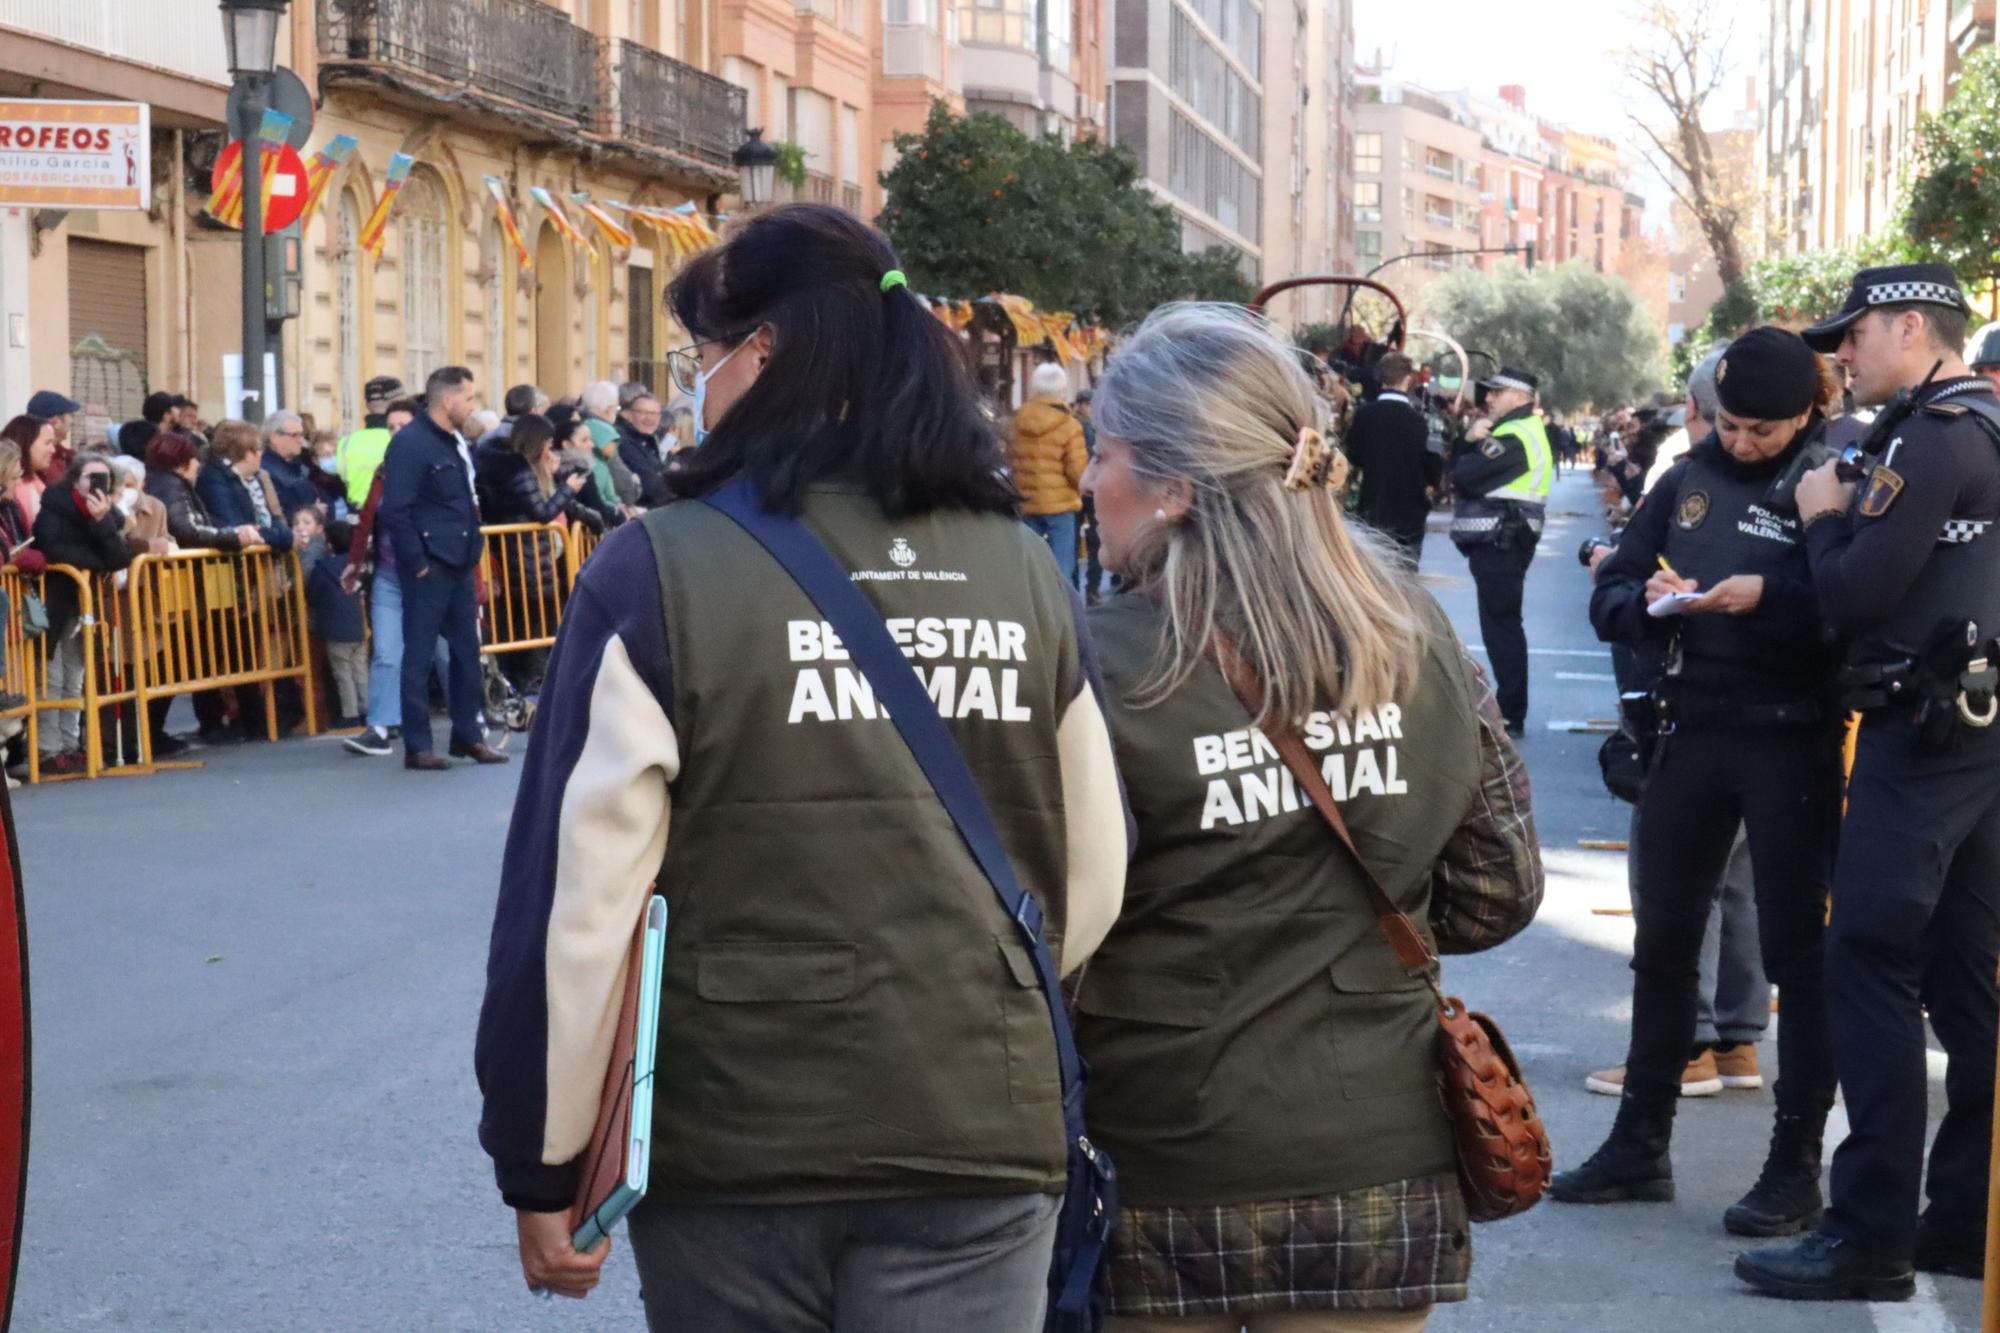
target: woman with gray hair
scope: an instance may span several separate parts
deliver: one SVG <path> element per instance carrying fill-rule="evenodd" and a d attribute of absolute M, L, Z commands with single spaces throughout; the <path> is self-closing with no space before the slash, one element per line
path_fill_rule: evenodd
<path fill-rule="evenodd" d="M 1260 319 L 1232 306 L 1180 305 L 1157 312 L 1120 348 L 1094 398 L 1098 449 L 1085 478 L 1103 532 L 1103 560 L 1131 590 L 1091 613 L 1111 705 L 1112 731 L 1138 831 L 1122 914 L 1078 987 L 1079 1045 L 1092 1070 L 1087 1118 L 1119 1166 L 1124 1204 L 1104 1279 L 1115 1333 L 1422 1329 L 1435 1302 L 1465 1299 L 1470 1260 L 1467 1209 L 1456 1180 L 1454 1139 L 1436 1091 L 1437 1021 L 1430 979 L 1408 974 L 1380 931 L 1361 869 L 1294 780 L 1272 739 L 1303 742 L 1381 887 L 1449 953 L 1491 948 L 1529 924 L 1543 889 L 1524 772 L 1478 674 L 1436 603 L 1403 574 L 1383 540 L 1345 521 L 1338 493 L 1347 468 L 1321 437 L 1321 405 L 1295 355 Z"/>

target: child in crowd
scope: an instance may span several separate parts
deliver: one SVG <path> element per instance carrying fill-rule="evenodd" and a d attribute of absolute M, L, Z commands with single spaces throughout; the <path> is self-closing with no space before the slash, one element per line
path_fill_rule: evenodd
<path fill-rule="evenodd" d="M 312 479 L 320 501 L 320 506 L 334 521 L 352 518 L 352 509 L 347 500 L 345 484 L 338 475 L 337 457 L 339 437 L 331 431 L 321 431 L 309 436 L 315 465 L 312 474 Z"/>
<path fill-rule="evenodd" d="M 366 621 L 361 594 L 343 589 L 340 577 L 346 558 L 331 551 L 322 518 L 315 507 L 302 507 L 293 517 L 294 540 L 306 589 L 311 629 L 325 645 L 339 715 L 335 726 L 344 729 L 361 725 L 367 699 L 369 656 L 366 640 Z"/>

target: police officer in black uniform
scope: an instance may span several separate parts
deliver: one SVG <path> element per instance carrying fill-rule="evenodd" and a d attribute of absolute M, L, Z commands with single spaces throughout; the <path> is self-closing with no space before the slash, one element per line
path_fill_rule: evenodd
<path fill-rule="evenodd" d="M 1451 479 L 1459 500 L 1451 527 L 1451 540 L 1466 557 L 1476 588 L 1482 636 L 1493 673 L 1496 699 L 1510 736 L 1524 735 L 1529 688 L 1527 647 L 1522 615 L 1525 579 L 1542 532 L 1554 471 L 1553 451 L 1543 420 L 1533 412 L 1539 380 L 1526 371 L 1506 366 L 1482 385 L 1486 415 L 1473 423 L 1451 468 Z"/>
<path fill-rule="evenodd" d="M 1585 1163 L 1554 1178 L 1552 1198 L 1575 1203 L 1672 1200 L 1675 1190 L 1667 1149 L 1685 1068 L 1696 1048 L 1698 959 L 1709 914 L 1740 823 L 1748 832 L 1766 973 L 1780 986 L 1778 1115 L 1769 1159 L 1756 1186 L 1724 1216 L 1731 1232 L 1762 1236 L 1789 1234 L 1820 1221 L 1822 1135 L 1836 1085 L 1821 982 L 1822 919 L 1840 812 L 1840 724 L 1833 697 L 1836 660 L 1826 648 L 1792 491 L 1818 440 L 1831 390 L 1818 357 L 1795 333 L 1767 326 L 1737 339 L 1717 366 L 1718 434 L 1701 441 L 1653 487 L 1598 574 L 1590 614 L 1601 638 L 1664 658 L 1649 776 L 1639 803 L 1637 877 L 1645 899 L 1635 948 L 1632 1034 L 1623 1097 L 1611 1136 Z"/>
<path fill-rule="evenodd" d="M 1736 1274 L 1765 1293 L 1792 1298 L 1898 1300 L 1913 1294 L 1915 1269 L 1977 1277 L 1982 1273 L 1996 1043 L 1996 957 L 2000 957 L 2000 729 L 1994 722 L 1993 640 L 2000 627 L 2000 399 L 1961 361 L 1968 307 L 1948 266 L 1907 265 L 1861 270 L 1840 313 L 1804 334 L 1850 370 L 1857 402 L 1885 405 L 1860 458 L 1825 464 L 1800 482 L 1798 501 L 1820 605 L 1829 623 L 1852 640 L 1841 682 L 1862 718 L 1833 884 L 1824 976 L 1835 1057 L 1852 1131 L 1832 1162 L 1830 1205 L 1820 1230 L 1788 1246 L 1739 1256 Z M 1948 1110 L 1929 1158 L 1929 1207 L 1918 1217 L 1926 1117 L 1925 1008 L 1949 1057 Z"/>

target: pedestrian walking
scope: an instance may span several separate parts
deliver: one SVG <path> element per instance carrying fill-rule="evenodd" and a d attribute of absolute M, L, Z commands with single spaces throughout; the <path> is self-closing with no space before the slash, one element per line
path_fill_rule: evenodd
<path fill-rule="evenodd" d="M 1849 639 L 1845 702 L 1862 713 L 1833 885 L 1824 965 L 1834 1052 L 1851 1131 L 1832 1160 L 1830 1205 L 1820 1230 L 1791 1246 L 1738 1257 L 1736 1273 L 1763 1293 L 1793 1298 L 1903 1300 L 1914 1292 L 1914 1269 L 1979 1277 L 1986 1238 L 2000 955 L 2000 729 L 1995 729 L 1994 638 L 2000 614 L 2000 399 L 1961 361 L 1969 307 L 1948 265 L 1870 267 L 1856 274 L 1841 313 L 1804 331 L 1807 340 L 1848 368 L 1857 402 L 1880 405 L 1866 478 L 1857 487 L 1830 463 L 1805 477 L 1797 491 L 1819 602 L 1829 623 Z M 1926 1120 L 1926 1013 L 1948 1057 L 1946 1113 L 1929 1156 L 1928 1206 L 1919 1217 Z"/>
<path fill-rule="evenodd" d="M 1084 428 L 1069 406 L 1069 377 L 1061 365 L 1051 362 L 1037 366 L 1029 379 L 1029 398 L 1014 416 L 1007 447 L 1007 464 L 1021 497 L 1025 524 L 1047 542 L 1066 581 L 1075 585 L 1078 565 L 1078 516 L 1084 505 L 1079 485 L 1088 460 Z"/>
<path fill-rule="evenodd" d="M 1412 568 L 1418 567 L 1430 508 L 1430 490 L 1442 480 L 1442 460 L 1428 450 L 1430 427 L 1410 396 L 1415 376 L 1412 360 L 1401 352 L 1386 353 L 1376 367 L 1383 387 L 1377 397 L 1356 411 L 1342 444 L 1360 475 L 1357 502 L 1359 517 L 1395 542 Z"/>
<path fill-rule="evenodd" d="M 1489 948 L 1526 927 L 1541 901 L 1542 877 L 1523 769 L 1461 643 L 1387 543 L 1346 523 L 1310 383 L 1291 348 L 1237 309 L 1189 304 L 1156 314 L 1122 345 L 1097 393 L 1098 451 L 1086 481 L 1102 525 L 1104 561 L 1132 590 L 1091 612 L 1138 837 L 1123 911 L 1077 990 L 1079 1045 L 1092 1070 L 1088 1122 L 1119 1165 L 1123 1205 L 1107 1270 L 1110 1333 L 1261 1333 L 1423 1329 L 1432 1304 L 1466 1299 L 1471 1252 L 1451 1133 L 1437 1090 L 1436 1005 L 1426 977 L 1409 975 L 1382 935 L 1363 878 L 1260 730 L 1301 730 L 1377 879 L 1451 953 Z M 1230 676 L 1249 681 L 1265 708 L 1254 722 Z"/>
<path fill-rule="evenodd" d="M 1777 1115 L 1769 1154 L 1755 1186 L 1724 1215 L 1725 1227 L 1738 1235 L 1777 1236 L 1817 1226 L 1824 1206 L 1819 1186 L 1823 1130 L 1835 1093 L 1820 967 L 1825 899 L 1840 811 L 1840 716 L 1833 699 L 1834 662 L 1814 598 L 1798 513 L 1777 493 L 1817 441 L 1836 388 L 1813 351 L 1790 331 L 1765 326 L 1736 339 L 1717 366 L 1719 434 L 1694 448 L 1649 493 L 1598 574 L 1590 609 L 1600 639 L 1659 652 L 1666 669 L 1655 695 L 1658 724 L 1640 741 L 1652 755 L 1638 809 L 1640 906 L 1636 919 L 1631 1046 L 1617 1118 L 1605 1143 L 1581 1165 L 1554 1176 L 1550 1197 L 1569 1203 L 1672 1200 L 1675 1192 L 1668 1145 L 1688 1062 L 1697 1056 L 1698 955 L 1739 824 L 1746 832 L 1753 870 L 1764 971 L 1780 990 Z"/>
<path fill-rule="evenodd" d="M 1484 384 L 1486 416 L 1475 421 L 1467 433 L 1467 445 L 1451 465 L 1451 479 L 1459 500 L 1450 531 L 1454 543 L 1466 558 L 1476 587 L 1481 631 L 1494 679 L 1497 702 L 1511 736 L 1524 736 L 1529 700 L 1528 653 L 1522 615 L 1525 582 L 1543 527 L 1554 465 L 1544 425 L 1532 411 L 1539 382 L 1532 373 L 1505 366 Z"/>
<path fill-rule="evenodd" d="M 480 1133 L 516 1222 L 527 1283 L 574 1297 L 594 1287 L 608 1247 L 576 1254 L 565 1215 L 597 1112 L 625 948 L 652 883 L 669 903 L 650 1191 L 627 1223 L 649 1324 L 656 1330 L 1035 1333 L 1041 1328 L 1066 1151 L 1052 1018 L 1018 932 L 847 651 L 786 570 L 718 508 L 683 499 L 609 535 L 583 570 L 555 647 L 509 835 L 476 1056 L 485 1109 Z M 705 441 L 671 480 L 681 496 L 704 496 L 737 479 L 828 546 L 926 678 L 1066 970 L 1082 964 L 1116 916 L 1125 867 L 1125 819 L 1077 599 L 1021 524 L 975 384 L 951 335 L 907 289 L 887 241 L 843 210 L 803 204 L 755 216 L 681 271 L 669 300 L 696 344 L 671 358 Z"/>

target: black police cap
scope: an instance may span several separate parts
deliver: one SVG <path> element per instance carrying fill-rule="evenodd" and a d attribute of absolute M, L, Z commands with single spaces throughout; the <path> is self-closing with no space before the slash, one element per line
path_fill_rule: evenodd
<path fill-rule="evenodd" d="M 1722 407 L 1733 416 L 1761 420 L 1782 420 L 1801 416 L 1816 403 L 1822 383 L 1820 358 L 1799 334 L 1768 324 L 1751 330 L 1730 343 L 1715 370 L 1716 393 Z"/>
<path fill-rule="evenodd" d="M 1865 268 L 1855 275 L 1841 312 L 1804 330 L 1801 337 L 1816 352 L 1837 351 L 1848 328 L 1872 308 L 1909 303 L 1934 304 L 1969 313 L 1970 306 L 1958 285 L 1955 272 L 1949 265 L 1926 263 Z"/>
<path fill-rule="evenodd" d="M 1487 390 L 1502 389 L 1516 389 L 1532 394 L 1538 392 L 1538 380 L 1536 376 L 1526 371 L 1514 367 L 1502 365 L 1497 372 L 1480 383 Z"/>

